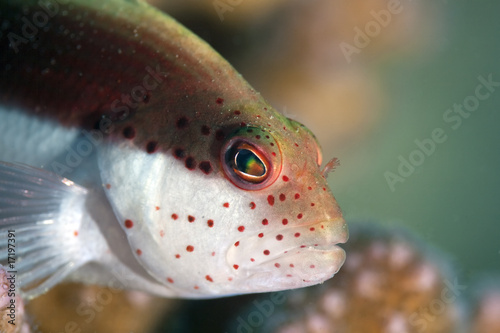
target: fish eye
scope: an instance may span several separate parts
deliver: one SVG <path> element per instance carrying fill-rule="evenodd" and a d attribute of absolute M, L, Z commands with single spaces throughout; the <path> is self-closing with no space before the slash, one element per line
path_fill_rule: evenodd
<path fill-rule="evenodd" d="M 235 135 L 231 137 L 223 147 L 221 153 L 221 160 L 224 172 L 227 178 L 235 185 L 240 188 L 248 190 L 257 190 L 262 189 L 272 184 L 277 177 L 278 172 L 281 168 L 281 156 L 275 140 L 267 133 L 255 134 L 262 130 L 255 128 L 247 128 L 240 130 Z M 266 149 L 266 147 L 274 147 L 274 149 Z"/>
<path fill-rule="evenodd" d="M 246 181 L 256 184 L 260 183 L 264 181 L 268 172 L 267 161 L 261 155 L 255 147 L 253 147 L 246 143 L 241 143 L 233 147 L 235 148 L 228 152 L 229 161 L 234 172 L 240 177 Z"/>

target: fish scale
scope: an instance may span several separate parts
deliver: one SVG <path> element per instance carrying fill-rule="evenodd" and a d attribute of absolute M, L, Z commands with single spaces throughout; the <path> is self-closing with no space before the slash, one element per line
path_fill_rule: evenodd
<path fill-rule="evenodd" d="M 44 144 L 55 149 L 51 155 L 29 156 L 25 153 L 0 153 L 0 233 L 15 227 L 32 234 L 36 244 L 60 243 L 68 250 L 61 254 L 53 246 L 39 253 L 21 237 L 19 247 L 19 264 L 22 269 L 21 289 L 27 298 L 35 297 L 61 281 L 68 280 L 107 284 L 112 276 L 122 278 L 122 288 L 145 290 L 158 295 L 191 298 L 217 297 L 242 293 L 282 290 L 320 283 L 334 275 L 343 263 L 346 254 L 336 245 L 347 240 L 348 232 L 340 210 L 320 169 L 321 151 L 314 135 L 304 126 L 278 113 L 223 59 L 204 42 L 169 17 L 144 3 L 116 0 L 104 2 L 76 0 L 63 4 L 53 0 L 51 8 L 41 8 L 37 1 L 4 1 L 0 7 L 0 18 L 9 21 L 10 30 L 1 34 L 2 62 L 0 69 L 0 119 L 11 117 L 15 132 L 0 132 L 1 141 L 10 140 L 21 129 L 19 119 L 32 124 L 26 138 L 19 136 L 32 151 Z M 36 34 L 36 40 L 23 42 L 22 32 L 27 19 L 40 12 L 51 17 Z M 31 215 L 26 212 L 48 199 L 55 200 L 51 206 Z M 16 175 L 18 183 L 4 186 L 10 174 Z M 5 245 L 0 243 L 0 262 L 5 263 Z M 19 202 L 8 201 L 12 193 L 20 193 Z M 34 187 L 41 194 L 35 198 L 30 195 L 28 189 Z M 64 136 L 46 133 L 47 127 Z M 15 162 L 29 163 L 33 168 L 19 165 Z"/>

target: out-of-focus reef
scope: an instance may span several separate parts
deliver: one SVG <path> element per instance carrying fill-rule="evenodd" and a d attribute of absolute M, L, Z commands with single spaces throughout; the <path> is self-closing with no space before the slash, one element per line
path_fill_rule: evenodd
<path fill-rule="evenodd" d="M 88 286 L 74 283 L 60 284 L 47 293 L 33 300 L 27 304 L 26 308 L 31 317 L 33 332 L 47 333 L 52 332 L 62 332 L 83 333 L 88 332 L 105 333 L 154 332 L 153 329 L 158 319 L 169 314 L 176 300 L 154 297 L 142 292 L 130 291 L 122 291 L 99 286 Z"/>
<path fill-rule="evenodd" d="M 497 281 L 497 285 L 492 287 L 490 286 L 486 287 L 482 285 L 482 290 L 478 294 L 471 313 L 471 326 L 469 332 L 472 333 L 495 333 L 500 332 L 500 288 Z"/>

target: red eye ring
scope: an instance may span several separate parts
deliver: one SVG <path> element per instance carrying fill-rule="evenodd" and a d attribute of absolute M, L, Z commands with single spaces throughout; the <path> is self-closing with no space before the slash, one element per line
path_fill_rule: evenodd
<path fill-rule="evenodd" d="M 259 190 L 268 187 L 276 180 L 281 168 L 281 155 L 276 141 L 267 133 L 255 127 L 240 129 L 223 146 L 221 152 L 221 158 L 222 168 L 227 178 L 237 187 L 247 190 Z M 267 135 L 269 143 L 263 142 L 262 138 L 266 137 Z M 256 136 L 262 139 L 257 142 Z M 267 146 L 273 148 L 273 150 L 267 149 Z M 254 135 L 262 131 L 261 135 Z M 274 146 L 269 145 L 272 141 Z"/>

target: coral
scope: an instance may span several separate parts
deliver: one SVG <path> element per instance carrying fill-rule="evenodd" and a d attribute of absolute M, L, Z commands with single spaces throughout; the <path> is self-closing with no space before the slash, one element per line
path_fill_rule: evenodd
<path fill-rule="evenodd" d="M 155 297 L 136 291 L 125 291 L 98 286 L 89 286 L 72 283 L 58 285 L 47 293 L 31 301 L 27 306 L 27 311 L 32 315 L 34 324 L 40 332 L 80 332 L 104 332 L 108 333 L 129 332 L 148 332 L 153 330 L 155 324 L 159 318 L 168 314 L 175 300 Z"/>
<path fill-rule="evenodd" d="M 495 333 L 500 332 L 500 288 L 496 287 L 492 287 L 483 291 L 480 296 L 475 307 L 471 321 L 472 326 L 470 330 L 471 333 Z"/>

